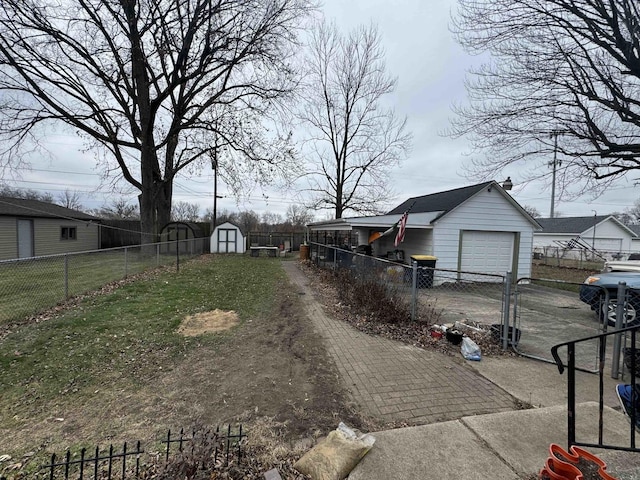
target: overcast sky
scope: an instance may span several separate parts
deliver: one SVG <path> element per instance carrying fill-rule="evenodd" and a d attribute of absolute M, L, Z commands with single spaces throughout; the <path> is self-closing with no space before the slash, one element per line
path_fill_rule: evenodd
<path fill-rule="evenodd" d="M 397 89 L 390 101 L 399 116 L 406 116 L 408 129 L 414 136 L 412 152 L 407 160 L 391 174 L 393 191 L 399 192 L 392 207 L 408 198 L 478 183 L 465 177 L 465 164 L 469 159 L 469 148 L 464 139 L 452 139 L 442 135 L 452 115 L 452 104 L 465 102 L 464 80 L 467 69 L 480 59 L 468 56 L 455 42 L 449 30 L 451 14 L 456 8 L 456 0 L 439 0 L 431 3 L 421 0 L 324 0 L 325 18 L 334 20 L 343 33 L 360 24 L 377 23 L 385 50 L 388 71 L 399 78 Z M 45 143 L 56 159 L 34 163 L 34 171 L 24 173 L 22 181 L 12 182 L 12 186 L 50 192 L 56 196 L 66 189 L 83 192 L 82 204 L 90 208 L 97 208 L 119 197 L 126 197 L 136 202 L 136 193 L 131 190 L 128 196 L 117 193 L 107 185 L 92 194 L 99 182 L 92 153 L 82 151 L 79 141 L 63 135 L 49 135 Z M 576 200 L 556 202 L 556 213 L 563 216 L 592 215 L 596 212 L 600 215 L 623 210 L 640 197 L 640 187 L 633 186 L 633 176 L 621 181 L 602 196 L 594 199 L 587 195 Z M 515 170 L 496 174 L 495 180 L 502 182 L 508 174 L 514 183 L 513 196 L 519 203 L 535 207 L 544 217 L 549 215 L 551 193 L 550 186 L 539 183 L 521 184 L 522 176 Z M 268 192 L 268 202 L 257 191 L 237 205 L 236 199 L 227 197 L 218 201 L 218 210 L 253 210 L 259 213 L 270 211 L 284 215 L 289 204 L 294 202 L 291 194 Z M 212 205 L 213 177 L 210 170 L 195 178 L 178 178 L 174 190 L 174 200 L 201 204 L 201 214 Z M 224 195 L 228 192 L 223 183 L 219 183 L 219 194 Z"/>

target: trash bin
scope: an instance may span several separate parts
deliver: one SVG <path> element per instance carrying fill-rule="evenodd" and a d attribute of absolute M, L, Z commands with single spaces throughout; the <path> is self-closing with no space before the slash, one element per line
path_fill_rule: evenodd
<path fill-rule="evenodd" d="M 429 255 L 411 255 L 411 260 L 416 262 L 418 267 L 417 276 L 417 288 L 430 288 L 433 286 L 434 272 L 433 268 L 436 266 L 437 257 Z M 419 268 L 421 267 L 429 267 L 427 268 Z"/>

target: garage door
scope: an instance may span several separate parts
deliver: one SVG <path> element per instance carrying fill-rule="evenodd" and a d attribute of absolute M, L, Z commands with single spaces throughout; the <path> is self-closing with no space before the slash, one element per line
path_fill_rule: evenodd
<path fill-rule="evenodd" d="M 596 250 L 603 252 L 620 252 L 622 249 L 622 238 L 596 238 L 595 242 L 595 246 Z M 583 241 L 586 241 L 587 244 L 591 245 L 591 241 L 583 237 Z"/>
<path fill-rule="evenodd" d="M 514 249 L 514 242 L 515 234 L 511 232 L 466 231 L 462 233 L 461 260 L 461 271 L 488 273 L 503 275 L 508 271 L 511 271 L 513 267 Z"/>

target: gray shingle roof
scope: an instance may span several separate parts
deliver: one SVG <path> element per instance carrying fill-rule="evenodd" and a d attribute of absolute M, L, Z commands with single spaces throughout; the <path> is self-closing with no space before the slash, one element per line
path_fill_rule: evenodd
<path fill-rule="evenodd" d="M 388 215 L 401 214 L 411 208 L 410 212 L 415 213 L 442 211 L 443 215 L 464 202 L 471 197 L 494 182 L 490 181 L 479 184 L 417 197 L 410 198 L 387 213 Z"/>
<path fill-rule="evenodd" d="M 541 233 L 579 234 L 610 217 L 608 215 L 604 215 L 602 216 L 567 217 L 565 218 L 538 218 L 536 219 L 543 229 Z"/>
<path fill-rule="evenodd" d="M 635 234 L 640 236 L 640 225 L 626 225 L 627 227 L 628 228 L 634 232 Z"/>
<path fill-rule="evenodd" d="M 41 218 L 63 218 L 80 220 L 95 221 L 99 220 L 98 218 L 82 212 L 57 205 L 37 200 L 8 197 L 4 197 L 0 196 L 0 216 L 34 217 Z"/>

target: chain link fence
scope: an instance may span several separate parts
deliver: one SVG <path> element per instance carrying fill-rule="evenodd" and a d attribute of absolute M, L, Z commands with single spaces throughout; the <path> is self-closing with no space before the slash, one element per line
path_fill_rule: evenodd
<path fill-rule="evenodd" d="M 524 278 L 517 281 L 511 300 L 510 328 L 515 329 L 513 348 L 519 354 L 548 362 L 555 363 L 550 351 L 554 345 L 598 335 L 612 329 L 635 325 L 640 321 L 640 292 L 625 285 L 620 286 L 622 290 L 614 292 L 601 286 L 547 279 Z M 595 338 L 576 344 L 576 365 L 579 369 L 596 373 L 600 365 L 599 339 Z M 618 372 L 625 374 L 622 359 L 629 340 L 625 335 L 606 345 L 605 356 L 607 365 L 616 365 L 616 371 L 611 373 L 616 377 Z M 616 298 L 625 298 L 621 303 Z"/>
<path fill-rule="evenodd" d="M 68 298 L 98 289 L 109 283 L 149 269 L 161 266 L 175 265 L 179 268 L 181 262 L 202 254 L 208 251 L 208 237 L 118 248 L 5 261 L 0 262 L 0 324 L 13 322 L 51 307 Z"/>
<path fill-rule="evenodd" d="M 588 270 L 601 271 L 605 261 L 627 260 L 635 252 L 597 249 L 596 251 L 576 248 L 569 248 L 558 246 L 536 246 L 533 251 L 533 261 L 535 264 L 552 266 L 584 269 Z"/>
<path fill-rule="evenodd" d="M 411 259 L 394 261 L 319 243 L 310 242 L 310 260 L 320 267 L 348 271 L 355 281 L 365 281 L 384 286 L 389 296 L 406 307 L 411 313 L 412 320 L 432 324 L 453 324 L 459 322 L 474 326 L 482 325 L 487 328 L 494 324 L 501 325 L 505 298 L 505 276 L 441 269 L 431 266 L 420 266 L 424 261 Z"/>
<path fill-rule="evenodd" d="M 383 287 L 389 296 L 410 310 L 412 320 L 429 324 L 446 324 L 453 325 L 457 322 L 489 332 L 496 342 L 524 356 L 555 363 L 550 350 L 556 344 L 596 335 L 616 327 L 617 318 L 623 319 L 619 326 L 629 326 L 640 323 L 640 291 L 626 287 L 617 294 L 601 287 L 569 282 L 557 280 L 529 278 L 513 279 L 508 271 L 504 276 L 442 269 L 432 266 L 422 266 L 411 258 L 397 261 L 374 257 L 345 248 L 310 242 L 310 260 L 320 267 L 347 272 L 356 281 L 374 282 Z M 595 372 L 599 366 L 599 340 L 580 342 L 576 354 L 577 367 L 583 370 Z M 626 371 L 623 362 L 623 357 L 631 355 L 627 337 L 620 337 L 618 344 L 611 343 L 606 347 L 607 364 L 618 365 L 623 376 Z M 615 301 L 620 294 L 625 302 Z"/>

